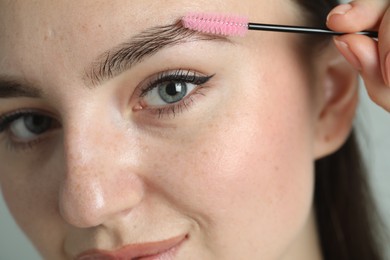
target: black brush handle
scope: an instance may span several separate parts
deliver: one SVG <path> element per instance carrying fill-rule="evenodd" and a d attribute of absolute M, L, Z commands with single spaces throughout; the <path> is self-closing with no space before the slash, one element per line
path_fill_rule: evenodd
<path fill-rule="evenodd" d="M 336 35 L 334 36 L 347 34 L 348 33 L 341 32 L 337 32 L 324 28 L 305 27 L 301 26 L 294 26 L 282 25 L 270 24 L 252 23 L 248 23 L 248 30 L 255 30 L 270 31 L 283 32 L 294 33 L 317 34 L 321 34 Z M 378 38 L 378 32 L 372 31 L 361 31 L 354 34 L 365 35 L 374 38 Z"/>

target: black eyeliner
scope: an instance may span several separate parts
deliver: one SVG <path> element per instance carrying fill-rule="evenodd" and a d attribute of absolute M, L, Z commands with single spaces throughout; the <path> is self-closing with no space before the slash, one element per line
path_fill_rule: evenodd
<path fill-rule="evenodd" d="M 155 80 L 153 80 L 143 89 L 141 91 L 140 97 L 144 97 L 148 92 L 155 88 L 160 84 L 165 82 L 174 81 L 189 83 L 197 85 L 201 85 L 204 84 L 212 78 L 215 74 L 207 76 L 199 76 L 197 73 L 190 70 L 183 70 L 181 69 L 174 72 L 175 73 L 169 72 L 163 72 L 159 74 Z"/>

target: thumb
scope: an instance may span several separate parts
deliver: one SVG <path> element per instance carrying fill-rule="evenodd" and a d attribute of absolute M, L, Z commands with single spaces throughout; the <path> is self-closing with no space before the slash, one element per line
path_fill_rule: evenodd
<path fill-rule="evenodd" d="M 356 0 L 346 4 L 342 4 L 334 8 L 329 14 L 327 20 L 327 26 L 331 29 L 336 31 L 347 32 L 351 33 L 365 30 L 369 30 L 378 29 L 383 16 L 386 10 L 389 5 L 389 0 Z"/>

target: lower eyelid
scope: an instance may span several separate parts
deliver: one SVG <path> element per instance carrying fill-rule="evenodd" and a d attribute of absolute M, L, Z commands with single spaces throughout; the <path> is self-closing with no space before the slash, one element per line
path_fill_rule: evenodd
<path fill-rule="evenodd" d="M 45 133 L 33 140 L 28 142 L 22 142 L 15 140 L 12 139 L 7 132 L 0 134 L 0 140 L 1 144 L 5 146 L 8 150 L 15 152 L 27 152 L 31 150 L 31 152 L 35 152 L 36 150 L 41 148 L 46 147 L 44 143 L 45 142 L 50 142 L 50 140 L 54 140 L 55 136 L 56 135 L 58 134 L 59 128 L 56 128 L 52 130 Z M 36 154 L 39 155 L 39 153 Z"/>

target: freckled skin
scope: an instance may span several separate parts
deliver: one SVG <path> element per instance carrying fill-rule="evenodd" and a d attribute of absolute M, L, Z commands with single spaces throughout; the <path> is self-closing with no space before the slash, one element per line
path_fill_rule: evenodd
<path fill-rule="evenodd" d="M 43 89 L 45 96 L 39 100 L 21 99 L 0 101 L 0 113 L 20 108 L 31 108 L 49 111 L 61 124 L 61 128 L 51 133 L 34 149 L 15 152 L 2 143 L 0 149 L 0 182 L 5 199 L 15 219 L 45 259 L 71 259 L 84 250 L 98 248 L 113 250 L 125 244 L 164 240 L 182 234 L 189 234 L 190 238 L 178 252 L 177 259 L 319 259 L 312 211 L 313 179 L 313 163 L 317 156 L 314 151 L 317 107 L 312 101 L 311 84 L 297 48 L 299 36 L 259 32 L 235 40 L 234 44 L 210 42 L 191 42 L 163 50 L 122 74 L 93 90 L 86 88 L 81 76 L 85 67 L 104 51 L 151 26 L 170 23 L 190 10 L 220 10 L 220 1 L 96 1 L 43 1 L 0 1 L 0 58 L 0 74 L 23 76 Z M 189 68 L 214 77 L 201 95 L 196 96 L 192 105 L 174 118 L 151 116 L 147 111 L 134 109 L 139 98 L 133 94 L 140 83 L 151 75 L 168 68 L 172 69 Z M 295 6 L 281 1 L 248 1 L 245 5 L 240 1 L 224 1 L 223 9 L 228 13 L 242 13 L 258 20 L 281 23 L 296 23 Z"/>

